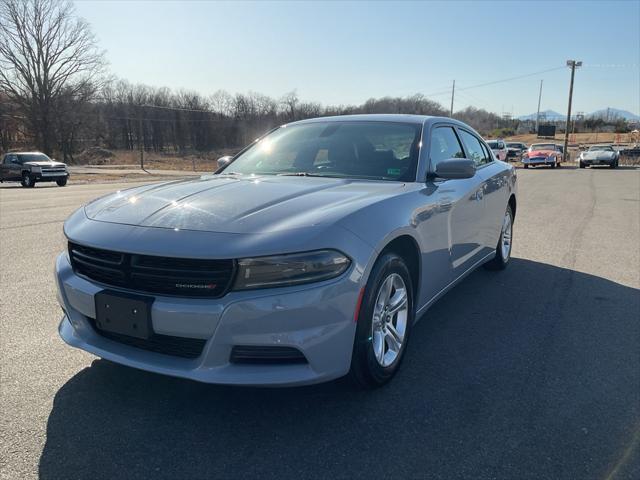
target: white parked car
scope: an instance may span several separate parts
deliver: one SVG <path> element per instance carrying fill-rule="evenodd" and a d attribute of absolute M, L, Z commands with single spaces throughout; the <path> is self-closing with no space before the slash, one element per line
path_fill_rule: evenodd
<path fill-rule="evenodd" d="M 488 140 L 487 143 L 491 149 L 497 159 L 501 161 L 507 161 L 508 153 L 508 149 L 506 143 L 502 140 Z"/>

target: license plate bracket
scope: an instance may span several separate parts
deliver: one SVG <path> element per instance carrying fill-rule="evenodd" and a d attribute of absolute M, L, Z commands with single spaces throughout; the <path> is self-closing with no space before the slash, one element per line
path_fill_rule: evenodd
<path fill-rule="evenodd" d="M 150 338 L 153 333 L 151 318 L 151 309 L 154 298 L 128 294 L 107 290 L 103 290 L 95 294 L 96 328 L 103 331 L 144 339 Z"/>

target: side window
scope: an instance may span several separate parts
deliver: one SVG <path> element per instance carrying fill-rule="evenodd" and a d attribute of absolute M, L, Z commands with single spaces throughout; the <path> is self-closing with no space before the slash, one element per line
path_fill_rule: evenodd
<path fill-rule="evenodd" d="M 437 127 L 431 133 L 430 154 L 431 168 L 434 169 L 438 163 L 444 160 L 452 158 L 464 158 L 464 153 L 454 129 L 450 127 Z"/>
<path fill-rule="evenodd" d="M 486 163 L 488 163 L 494 160 L 494 155 L 492 151 L 483 143 L 481 143 L 481 145 L 485 154 L 485 157 L 488 159 Z"/>
<path fill-rule="evenodd" d="M 460 130 L 462 140 L 468 153 L 468 158 L 473 159 L 477 167 L 492 161 L 492 160 L 480 140 L 474 135 L 464 130 Z"/>

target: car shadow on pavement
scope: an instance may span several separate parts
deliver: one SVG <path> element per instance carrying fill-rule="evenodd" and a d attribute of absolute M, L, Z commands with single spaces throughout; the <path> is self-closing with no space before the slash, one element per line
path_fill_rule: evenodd
<path fill-rule="evenodd" d="M 23 189 L 27 191 L 31 189 L 23 187 L 18 183 L 6 183 L 2 182 L 4 183 L 0 183 L 0 189 Z M 53 183 L 49 183 L 37 184 L 31 188 L 61 188 L 57 184 Z"/>
<path fill-rule="evenodd" d="M 618 478 L 637 478 L 640 425 L 639 290 L 592 275 L 514 257 L 508 270 L 499 273 L 479 270 L 438 301 L 415 326 L 402 369 L 390 385 L 374 391 L 357 391 L 343 380 L 316 386 L 280 389 L 264 389 L 215 386 L 156 375 L 97 360 L 68 380 L 56 394 L 48 421 L 46 442 L 38 465 L 41 479 L 186 478 L 407 478 L 605 478 L 614 470 Z"/>

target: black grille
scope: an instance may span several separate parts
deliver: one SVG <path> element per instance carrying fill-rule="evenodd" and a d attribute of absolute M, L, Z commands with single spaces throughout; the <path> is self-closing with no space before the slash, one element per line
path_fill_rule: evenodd
<path fill-rule="evenodd" d="M 141 292 L 176 296 L 216 298 L 225 294 L 231 285 L 235 271 L 235 260 L 183 259 L 131 254 L 99 249 L 69 243 L 69 254 L 72 266 L 76 273 L 89 279 L 111 286 L 121 287 Z"/>
<path fill-rule="evenodd" d="M 275 346 L 234 346 L 231 351 L 230 362 L 234 363 L 255 364 L 286 364 L 307 363 L 307 359 L 300 351 L 293 347 Z"/>
<path fill-rule="evenodd" d="M 200 356 L 206 342 L 206 339 L 198 339 L 155 334 L 148 339 L 142 339 L 116 333 L 104 331 L 97 328 L 93 319 L 88 319 L 98 335 L 113 341 L 133 347 L 157 353 L 191 359 L 196 358 Z"/>

